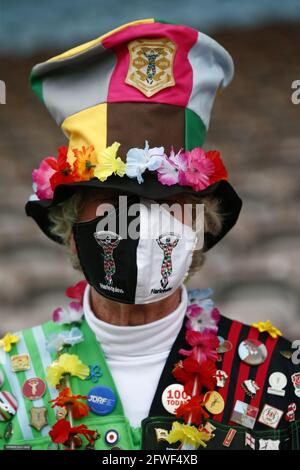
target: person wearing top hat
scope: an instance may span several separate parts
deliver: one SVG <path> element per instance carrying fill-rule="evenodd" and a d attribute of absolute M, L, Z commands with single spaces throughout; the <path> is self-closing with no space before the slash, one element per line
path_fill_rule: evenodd
<path fill-rule="evenodd" d="M 149 449 L 220 449 L 255 450 L 299 448 L 300 376 L 297 351 L 268 320 L 249 326 L 222 316 L 212 298 L 212 288 L 186 289 L 187 277 L 201 268 L 205 254 L 236 224 L 243 203 L 230 183 L 227 170 L 218 150 L 204 150 L 203 146 L 215 96 L 233 79 L 234 67 L 230 54 L 212 38 L 188 26 L 151 18 L 125 24 L 91 41 L 34 66 L 31 75 L 31 87 L 48 109 L 68 140 L 68 146 L 59 147 L 57 156 L 44 158 L 33 174 L 33 193 L 26 205 L 26 214 L 32 217 L 47 237 L 65 246 L 74 266 L 85 278 L 65 291 L 70 303 L 53 311 L 52 321 L 20 332 L 6 334 L 0 341 L 0 444 L 0 448 L 128 450 Z M 197 206 L 203 207 L 203 225 L 198 226 Z M 181 209 L 190 206 L 190 217 Z"/>

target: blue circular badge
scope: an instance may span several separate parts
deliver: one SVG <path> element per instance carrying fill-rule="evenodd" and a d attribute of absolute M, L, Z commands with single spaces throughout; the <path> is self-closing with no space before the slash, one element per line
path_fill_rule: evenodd
<path fill-rule="evenodd" d="M 112 412 L 116 405 L 116 396 L 112 389 L 108 387 L 104 386 L 99 386 L 91 389 L 88 394 L 88 406 L 90 407 L 91 411 L 98 415 L 106 415 Z"/>

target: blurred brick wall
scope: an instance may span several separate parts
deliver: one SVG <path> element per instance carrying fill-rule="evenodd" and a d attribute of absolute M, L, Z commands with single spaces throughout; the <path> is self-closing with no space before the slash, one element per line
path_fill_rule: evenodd
<path fill-rule="evenodd" d="M 190 282 L 193 287 L 212 287 L 215 292 L 215 299 L 223 314 L 247 322 L 270 319 L 291 338 L 300 338 L 300 215 L 299 211 L 300 189 L 300 107 L 291 103 L 291 82 L 300 78 L 299 50 L 300 32 L 299 25 L 278 25 L 257 30 L 232 31 L 213 35 L 232 53 L 236 67 L 235 79 L 216 101 L 210 129 L 205 147 L 220 149 L 229 170 L 231 181 L 245 202 L 237 225 L 223 241 L 209 252 L 204 269 Z M 33 64 L 44 60 L 58 51 L 48 51 L 35 57 L 19 59 L 1 57 L 1 79 L 5 80 L 7 88 L 7 104 L 0 107 L 0 148 L 1 170 L 0 199 L 0 269 L 1 331 L 16 330 L 48 320 L 53 309 L 65 302 L 63 292 L 67 286 L 78 279 L 78 275 L 72 270 L 62 248 L 47 239 L 24 214 L 24 203 L 31 192 L 31 172 L 43 157 L 55 153 L 56 147 L 65 143 L 64 137 L 28 87 L 28 75 Z"/>

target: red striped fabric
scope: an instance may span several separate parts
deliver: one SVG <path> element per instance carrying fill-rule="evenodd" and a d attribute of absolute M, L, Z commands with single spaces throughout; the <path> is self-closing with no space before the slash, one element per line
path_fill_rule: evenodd
<path fill-rule="evenodd" d="M 243 382 L 249 378 L 250 368 L 254 367 L 247 364 L 241 360 L 240 366 L 239 368 L 238 377 L 236 385 L 235 393 L 233 401 L 233 406 L 232 411 L 233 409 L 235 404 L 237 400 L 244 401 L 245 397 L 245 392 L 241 385 Z M 247 337 L 247 339 L 252 339 L 257 340 L 259 336 L 259 332 L 258 329 L 254 328 L 250 328 L 249 333 Z M 239 346 L 238 344 L 237 347 Z M 258 366 L 253 366 L 256 367 Z M 232 412 L 230 415 L 231 416 Z"/>
<path fill-rule="evenodd" d="M 224 357 L 222 366 L 222 370 L 223 370 L 227 373 L 229 378 L 226 382 L 224 387 L 218 390 L 223 398 L 225 403 L 227 398 L 229 386 L 230 378 L 230 373 L 232 366 L 238 340 L 239 335 L 243 324 L 237 321 L 233 321 L 227 338 L 226 339 L 231 342 L 233 346 L 231 350 L 225 353 L 224 352 Z M 223 413 L 220 414 L 213 417 L 215 421 L 221 422 L 223 418 Z"/>
<path fill-rule="evenodd" d="M 264 385 L 268 371 L 270 362 L 278 339 L 277 338 L 275 339 L 270 336 L 268 336 L 265 345 L 267 349 L 268 354 L 267 358 L 263 364 L 259 366 L 256 376 L 255 382 L 260 386 L 260 387 L 255 396 L 251 400 L 250 404 L 259 408 L 264 388 Z"/>

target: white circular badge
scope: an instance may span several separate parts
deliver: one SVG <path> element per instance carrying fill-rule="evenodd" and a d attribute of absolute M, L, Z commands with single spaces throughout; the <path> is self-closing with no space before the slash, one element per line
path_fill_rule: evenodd
<path fill-rule="evenodd" d="M 269 383 L 272 388 L 277 389 L 282 389 L 286 387 L 287 383 L 287 378 L 283 373 L 279 372 L 275 372 L 271 374 L 269 378 Z"/>
<path fill-rule="evenodd" d="M 184 390 L 184 386 L 181 384 L 171 384 L 165 389 L 162 395 L 162 403 L 165 409 L 170 413 L 174 415 L 176 414 L 176 409 L 182 404 L 186 402 L 189 398 L 189 397 Z"/>

